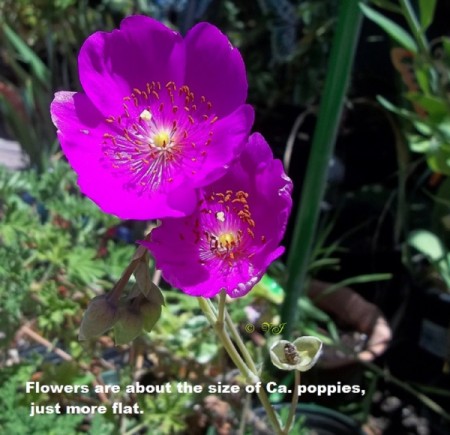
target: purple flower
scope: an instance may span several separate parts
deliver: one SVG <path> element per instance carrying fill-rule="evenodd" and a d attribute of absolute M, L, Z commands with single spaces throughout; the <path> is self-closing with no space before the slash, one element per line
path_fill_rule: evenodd
<path fill-rule="evenodd" d="M 58 136 L 65 154 L 77 174 L 80 189 L 105 212 L 114 214 L 123 219 L 151 219 L 172 216 L 185 216 L 193 211 L 198 201 L 196 190 L 221 176 L 229 164 L 239 153 L 248 136 L 253 120 L 253 109 L 245 103 L 247 92 L 247 83 L 244 63 L 238 51 L 218 29 L 207 23 L 198 24 L 190 30 L 184 39 L 179 34 L 150 18 L 142 16 L 131 16 L 122 21 L 120 29 L 109 33 L 97 32 L 90 36 L 82 46 L 79 56 L 79 76 L 85 93 L 57 92 L 51 107 L 52 119 L 58 130 Z"/>
<path fill-rule="evenodd" d="M 241 297 L 248 293 L 260 279 L 271 262 L 283 253 L 284 248 L 279 245 L 285 230 L 292 203 L 291 195 L 292 183 L 285 174 L 281 162 L 274 159 L 271 151 L 261 134 L 255 133 L 250 138 L 240 157 L 224 176 L 202 190 L 197 209 L 192 215 L 181 218 L 168 218 L 163 220 L 161 225 L 153 230 L 148 241 L 140 242 L 154 254 L 157 267 L 161 269 L 166 280 L 186 293 L 194 296 L 213 297 L 223 288 L 230 297 Z"/>

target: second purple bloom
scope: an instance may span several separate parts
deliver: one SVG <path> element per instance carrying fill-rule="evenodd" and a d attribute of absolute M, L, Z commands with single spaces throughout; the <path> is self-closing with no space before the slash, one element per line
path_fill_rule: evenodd
<path fill-rule="evenodd" d="M 142 242 L 154 255 L 157 268 L 161 269 L 165 279 L 174 286 L 193 296 L 213 297 L 223 289 L 233 298 L 245 296 L 261 278 L 272 261 L 279 257 L 285 249 L 279 245 L 284 234 L 292 203 L 291 195 L 292 185 L 291 180 L 285 175 L 281 162 L 274 159 L 270 148 L 261 135 L 255 132 L 250 138 L 240 157 L 223 177 L 203 189 L 196 211 L 188 217 L 163 219 L 161 226 L 152 231 L 150 241 Z"/>

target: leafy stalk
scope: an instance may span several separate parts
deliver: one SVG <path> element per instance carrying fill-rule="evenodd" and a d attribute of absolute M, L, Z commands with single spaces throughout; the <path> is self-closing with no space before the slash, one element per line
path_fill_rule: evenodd
<path fill-rule="evenodd" d="M 361 14 L 357 0 L 343 0 L 338 17 L 337 26 L 332 45 L 328 73 L 325 83 L 323 98 L 321 103 L 310 156 L 296 221 L 292 243 L 288 259 L 286 291 L 286 296 L 282 309 L 282 318 L 286 325 L 284 336 L 289 337 L 298 319 L 298 301 L 305 289 L 304 283 L 309 261 L 310 253 L 319 215 L 320 204 L 324 193 L 328 165 L 336 137 L 351 70 L 352 62 L 358 38 L 361 18 Z"/>
<path fill-rule="evenodd" d="M 254 371 L 255 365 L 253 362 L 248 366 L 244 361 L 233 343 L 225 326 L 224 320 L 229 317 L 225 305 L 226 295 L 223 291 L 219 296 L 218 308 L 216 311 L 208 299 L 201 298 L 197 298 L 201 309 L 210 323 L 214 328 L 225 350 L 241 373 L 245 378 L 247 382 L 255 383 L 260 382 L 258 373 Z M 271 404 L 264 388 L 260 388 L 257 392 L 259 399 L 267 414 L 267 416 L 275 431 L 279 435 L 283 434 L 276 414 Z M 237 333 L 237 329 L 233 332 Z M 240 338 L 241 345 L 242 342 Z"/>
<path fill-rule="evenodd" d="M 429 53 L 428 44 L 427 40 L 416 16 L 409 0 L 400 0 L 400 5 L 404 16 L 407 21 L 411 31 L 412 32 L 421 52 L 425 54 Z"/>

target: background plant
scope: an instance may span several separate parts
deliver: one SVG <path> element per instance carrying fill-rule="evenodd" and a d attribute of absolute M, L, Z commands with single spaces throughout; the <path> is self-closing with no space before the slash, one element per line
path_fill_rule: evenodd
<path fill-rule="evenodd" d="M 234 379 L 228 365 L 193 300 L 164 285 L 167 303 L 161 320 L 149 336 L 139 337 L 132 345 L 115 348 L 110 333 L 95 342 L 80 344 L 76 338 L 83 311 L 92 297 L 109 291 L 120 276 L 134 249 L 126 243 L 137 238 L 144 229 L 100 214 L 94 205 L 80 196 L 70 169 L 53 154 L 58 148 L 48 114 L 48 105 L 55 90 L 78 88 L 76 58 L 81 42 L 94 31 L 113 29 L 127 13 L 144 13 L 155 17 L 184 32 L 199 20 L 208 20 L 223 30 L 241 50 L 248 66 L 251 103 L 257 107 L 258 129 L 264 132 L 280 157 L 295 119 L 306 109 L 313 114 L 323 88 L 338 9 L 342 2 L 328 0 L 243 2 L 226 0 L 172 1 L 81 1 L 41 0 L 36 2 L 6 0 L 0 4 L 0 113 L 10 135 L 20 142 L 35 170 L 21 173 L 0 172 L 0 278 L 1 351 L 2 405 L 8 411 L 0 412 L 0 428 L 5 433 L 25 421 L 30 398 L 21 391 L 24 381 L 40 374 L 46 382 L 87 383 L 99 381 L 125 384 L 143 376 L 150 382 L 175 381 L 189 376 L 203 384 Z M 412 152 L 412 162 L 406 159 L 403 211 L 396 216 L 398 228 L 396 240 L 406 246 L 410 229 L 423 228 L 436 234 L 446 255 L 431 260 L 433 275 L 446 273 L 450 184 L 448 180 L 448 37 L 427 41 L 427 33 L 436 1 L 419 1 L 404 31 L 388 17 L 405 18 L 409 2 L 374 1 L 367 15 L 383 26 L 410 55 L 402 58 L 416 88 L 405 87 L 404 99 L 379 99 L 380 104 L 396 116 L 396 131 Z M 136 433 L 140 430 L 157 431 L 160 424 L 174 431 L 183 431 L 184 419 L 205 398 L 186 396 L 176 398 L 138 396 L 147 412 L 142 419 L 97 416 L 87 423 L 74 419 L 64 420 L 65 432 L 76 433 L 80 428 L 94 433 Z M 286 269 L 274 267 L 269 274 L 273 280 L 264 281 L 245 299 L 229 306 L 231 317 L 240 325 L 252 356 L 261 364 L 265 361 L 263 344 L 271 334 L 257 328 L 265 321 L 278 324 L 287 320 L 279 315 Z M 331 319 L 304 296 L 295 301 L 301 320 L 294 324 L 296 332 L 317 335 L 339 347 L 339 330 Z M 308 275 L 318 276 L 328 268 L 338 268 L 341 247 L 322 226 L 306 268 Z M 367 200 L 385 202 L 380 208 L 388 209 L 399 192 L 380 191 L 370 187 L 355 194 L 366 195 Z M 259 334 L 245 334 L 245 325 L 250 322 L 249 307 L 261 313 L 255 325 Z M 36 423 L 36 431 L 58 430 L 57 421 L 49 416 Z M 372 390 L 380 377 L 391 382 L 385 370 L 374 366 L 369 373 Z M 444 174 L 438 189 L 428 184 L 433 171 Z M 357 284 L 372 278 L 361 275 L 337 285 Z M 367 417 L 371 403 L 369 391 L 361 419 Z M 34 398 L 43 405 L 59 398 L 42 396 Z M 240 404 L 233 408 L 234 415 L 241 416 Z M 417 260 L 416 250 L 409 258 Z M 126 403 L 130 398 L 118 397 Z"/>

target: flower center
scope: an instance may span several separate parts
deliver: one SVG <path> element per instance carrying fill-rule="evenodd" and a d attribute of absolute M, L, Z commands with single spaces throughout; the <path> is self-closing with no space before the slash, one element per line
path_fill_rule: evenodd
<path fill-rule="evenodd" d="M 242 231 L 238 229 L 237 234 L 231 231 L 219 233 L 219 235 L 215 236 L 205 232 L 207 238 L 209 241 L 209 247 L 211 254 L 220 259 L 224 259 L 233 260 L 236 258 L 235 253 L 238 253 L 241 242 L 242 235 Z"/>
<path fill-rule="evenodd" d="M 193 230 L 195 237 L 195 243 L 199 244 L 201 262 L 212 262 L 225 273 L 239 261 L 244 259 L 249 260 L 254 254 L 253 249 L 257 244 L 255 233 L 256 224 L 253 218 L 248 200 L 249 194 L 242 190 L 235 192 L 227 189 L 225 192 L 213 193 L 200 203 L 200 218 L 196 222 Z M 259 236 L 260 244 L 265 243 L 265 236 Z"/>
<path fill-rule="evenodd" d="M 139 192 L 160 190 L 165 191 L 180 185 L 187 179 L 195 175 L 201 170 L 206 158 L 218 118 L 212 111 L 212 104 L 204 96 L 196 97 L 187 85 L 179 87 L 173 82 L 168 82 L 164 87 L 158 82 L 147 83 L 145 89 L 134 89 L 130 95 L 123 98 L 123 112 L 117 116 L 109 116 L 105 120 L 109 127 L 109 132 L 103 134 L 102 149 L 104 154 L 103 163 L 121 175 L 126 175 L 125 187 L 135 189 Z"/>
<path fill-rule="evenodd" d="M 170 140 L 171 141 L 169 132 L 167 130 L 164 130 L 160 131 L 155 134 L 154 135 L 152 139 L 154 145 L 160 148 L 166 148 L 166 146 L 170 144 Z"/>
<path fill-rule="evenodd" d="M 222 233 L 218 238 L 219 246 L 221 249 L 225 249 L 228 250 L 235 246 L 236 244 L 236 239 L 234 234 L 230 232 L 225 232 L 227 233 Z"/>

